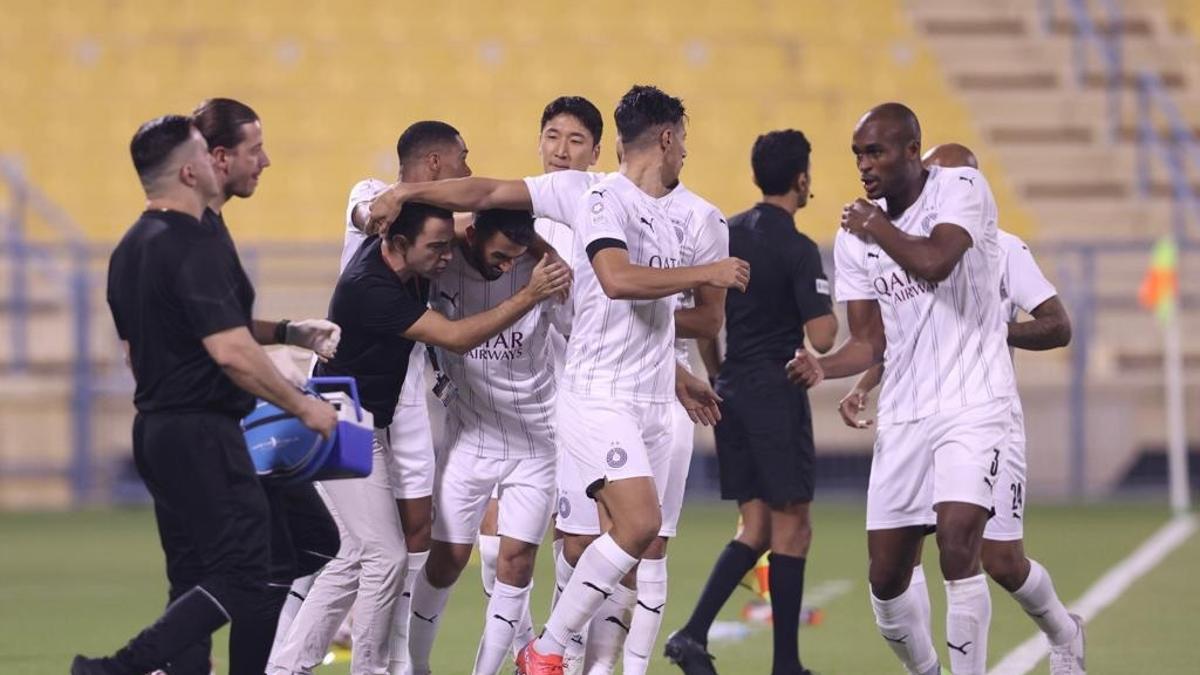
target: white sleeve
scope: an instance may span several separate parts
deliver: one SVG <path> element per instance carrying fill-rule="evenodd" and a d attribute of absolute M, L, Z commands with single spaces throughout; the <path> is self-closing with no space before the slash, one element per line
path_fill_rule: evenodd
<path fill-rule="evenodd" d="M 348 229 L 355 229 L 352 220 L 353 211 L 359 205 L 371 201 L 389 186 L 385 183 L 377 179 L 365 179 L 355 184 L 351 189 L 346 210 L 345 224 Z"/>
<path fill-rule="evenodd" d="M 1010 298 L 1015 305 L 1028 314 L 1048 299 L 1057 295 L 1056 289 L 1046 278 L 1037 264 L 1028 247 L 1023 241 L 1014 236 L 1008 239 L 1006 243 L 1008 250 L 1007 260 Z"/>
<path fill-rule="evenodd" d="M 613 189 L 590 190 L 577 201 L 580 210 L 575 227 L 577 233 L 576 246 L 582 246 L 589 260 L 594 256 L 593 244 L 605 240 L 617 241 L 622 248 L 627 248 L 628 244 L 623 224 L 626 216 L 624 207 L 616 197 Z"/>
<path fill-rule="evenodd" d="M 854 235 L 840 229 L 835 237 L 834 254 L 835 280 L 835 292 L 838 303 L 856 300 L 877 300 L 878 297 L 872 284 L 870 274 L 865 265 L 865 244 Z"/>
<path fill-rule="evenodd" d="M 382 181 L 375 179 L 366 179 L 355 184 L 351 190 L 349 197 L 346 211 L 344 237 L 342 253 L 340 258 L 339 273 L 343 270 L 366 238 L 365 234 L 353 225 L 352 221 L 353 211 L 358 205 L 372 201 L 379 194 L 387 189 L 388 185 Z"/>
<path fill-rule="evenodd" d="M 729 235 L 727 222 L 718 209 L 710 209 L 704 216 L 696 236 L 693 259 L 687 263 L 690 267 L 711 263 L 729 257 Z"/>
<path fill-rule="evenodd" d="M 574 220 L 581 196 L 597 179 L 598 174 L 573 170 L 551 172 L 536 176 L 526 177 L 524 181 L 530 194 L 533 214 L 537 217 L 544 217 L 575 228 Z"/>
<path fill-rule="evenodd" d="M 980 172 L 968 168 L 955 171 L 942 187 L 938 207 L 937 219 L 932 225 L 947 223 L 957 225 L 967 231 L 974 242 L 982 241 L 986 236 L 987 203 L 989 198 L 990 189 Z"/>

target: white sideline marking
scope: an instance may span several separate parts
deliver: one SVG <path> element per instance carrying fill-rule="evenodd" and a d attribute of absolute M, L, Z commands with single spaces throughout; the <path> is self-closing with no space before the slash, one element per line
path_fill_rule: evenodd
<path fill-rule="evenodd" d="M 1131 554 L 1109 570 L 1098 580 L 1069 608 L 1071 612 L 1080 615 L 1086 624 L 1111 604 L 1135 582 L 1154 568 L 1169 554 L 1188 539 L 1197 529 L 1196 518 L 1190 514 L 1174 518 L 1162 527 Z M 990 675 L 1026 675 L 1049 653 L 1049 644 L 1043 633 L 1038 632 L 1010 652 L 990 671 Z"/>

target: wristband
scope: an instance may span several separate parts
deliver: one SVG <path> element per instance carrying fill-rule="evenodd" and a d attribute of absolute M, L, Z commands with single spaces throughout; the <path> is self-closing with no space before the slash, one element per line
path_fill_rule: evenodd
<path fill-rule="evenodd" d="M 274 334 L 274 342 L 277 344 L 286 344 L 288 327 L 290 324 L 290 320 L 285 319 L 278 322 L 275 327 Z"/>

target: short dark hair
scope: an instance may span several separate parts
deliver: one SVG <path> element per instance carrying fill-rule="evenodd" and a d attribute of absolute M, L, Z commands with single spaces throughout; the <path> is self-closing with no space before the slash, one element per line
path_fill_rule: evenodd
<path fill-rule="evenodd" d="M 173 151 L 190 139 L 194 126 L 191 119 L 185 116 L 172 114 L 162 116 L 146 122 L 139 127 L 130 142 L 130 151 L 134 167 L 143 185 L 148 185 L 154 180 Z"/>
<path fill-rule="evenodd" d="M 772 131 L 759 136 L 753 145 L 751 159 L 755 183 L 765 195 L 784 195 L 795 185 L 797 177 L 809 169 L 811 144 L 802 132 L 794 129 Z"/>
<path fill-rule="evenodd" d="M 423 151 L 434 145 L 444 143 L 452 143 L 461 135 L 457 129 L 445 122 L 432 120 L 414 122 L 398 138 L 396 149 L 399 162 L 403 164 L 414 159 Z"/>
<path fill-rule="evenodd" d="M 600 144 L 603 130 L 603 123 L 602 116 L 598 108 L 589 100 L 581 96 L 561 96 L 548 103 L 542 113 L 540 129 L 544 129 L 548 122 L 559 115 L 566 114 L 574 117 L 592 134 L 594 144 Z"/>
<path fill-rule="evenodd" d="M 922 134 L 919 121 L 913 110 L 904 104 L 896 102 L 887 102 L 874 107 L 867 114 L 867 118 L 874 120 L 883 120 L 891 124 L 894 129 L 900 136 L 900 141 L 905 144 L 915 142 L 919 145 L 922 139 Z"/>
<path fill-rule="evenodd" d="M 533 214 L 525 210 L 489 209 L 478 212 L 474 222 L 475 231 L 482 241 L 486 241 L 498 232 L 503 234 L 514 243 L 520 246 L 529 246 L 533 243 L 535 234 Z"/>
<path fill-rule="evenodd" d="M 454 214 L 449 210 L 418 202 L 408 202 L 403 205 L 400 212 L 387 229 L 387 238 L 390 239 L 397 236 L 404 236 L 409 242 L 413 242 L 423 230 L 425 224 L 428 219 L 434 218 L 453 221 Z"/>
<path fill-rule="evenodd" d="M 654 127 L 667 124 L 678 124 L 686 118 L 686 111 L 681 99 L 671 96 L 654 86 L 642 85 L 634 85 L 621 99 L 617 106 L 614 114 L 616 125 L 620 139 L 626 146 L 638 143 L 643 135 Z"/>
<path fill-rule="evenodd" d="M 248 106 L 236 100 L 227 98 L 212 98 L 204 101 L 193 112 L 192 117 L 195 125 L 208 142 L 210 149 L 218 147 L 233 148 L 244 140 L 242 125 L 259 121 L 257 113 Z"/>

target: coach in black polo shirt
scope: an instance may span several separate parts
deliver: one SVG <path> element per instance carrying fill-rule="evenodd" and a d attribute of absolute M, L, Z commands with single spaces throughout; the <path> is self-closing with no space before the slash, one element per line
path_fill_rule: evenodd
<path fill-rule="evenodd" d="M 715 428 L 722 499 L 737 500 L 743 526 L 718 559 L 690 621 L 668 641 L 668 652 L 674 651 L 686 673 L 711 673 L 713 666 L 705 651 L 708 629 L 723 603 L 765 550 L 770 550 L 770 582 L 774 638 L 773 675 L 795 675 L 807 672 L 800 663 L 797 642 L 806 556 L 812 536 L 808 509 L 814 493 L 813 469 L 814 453 L 811 413 L 806 389 L 788 384 L 784 366 L 807 336 L 813 348 L 822 353 L 831 348 L 838 328 L 817 244 L 797 230 L 793 214 L 808 203 L 810 183 L 809 164 L 810 144 L 800 131 L 786 130 L 767 133 L 756 140 L 752 152 L 753 176 L 764 197 L 754 208 L 730 218 L 730 255 L 748 261 L 755 273 L 745 293 L 729 293 L 726 300 L 727 347 L 724 362 L 720 364 L 716 390 L 723 398 L 721 422 Z"/>
<path fill-rule="evenodd" d="M 282 378 L 258 343 L 277 333 L 273 325 L 251 319 L 254 291 L 237 258 L 227 231 L 200 220 L 206 207 L 220 190 L 204 138 L 187 117 L 167 116 L 143 124 L 131 142 L 132 159 L 147 196 L 147 209 L 119 243 L 109 263 L 108 300 L 120 338 L 127 343 L 130 363 L 136 381 L 133 449 L 136 465 L 153 498 L 160 536 L 169 569 L 181 560 L 201 559 L 203 568 L 195 587 L 178 595 L 158 621 L 140 633 L 112 657 L 93 659 L 75 657 L 71 674 L 140 675 L 163 668 L 225 623 L 231 621 L 229 671 L 232 675 L 262 675 L 279 609 L 268 589 L 269 530 L 267 504 L 244 442 L 239 420 L 252 409 L 257 395 L 296 415 L 306 426 L 328 436 L 337 421 L 333 407 L 301 393 Z"/>
<path fill-rule="evenodd" d="M 375 431 L 372 474 L 364 479 L 325 482 L 322 486 L 345 531 L 357 544 L 351 552 L 344 546 L 337 559 L 329 563 L 315 581 L 279 649 L 272 654 L 269 673 L 308 672 L 319 663 L 345 611 L 349 609 L 344 588 L 356 586 L 352 672 L 375 672 L 388 668 L 388 643 L 393 621 L 393 609 L 405 581 L 407 549 L 386 465 L 391 459 L 388 429 L 395 414 L 412 349 L 417 342 L 464 354 L 502 331 L 539 303 L 568 288 L 570 270 L 543 257 L 525 287 L 490 310 L 454 321 L 427 306 L 430 280 L 443 272 L 457 249 L 452 212 L 419 203 L 406 203 L 384 234 L 366 237 L 343 269 L 331 298 L 328 319 L 342 327 L 341 339 L 336 356 L 315 368 L 318 375 L 349 376 L 356 378 L 362 404 L 373 416 Z"/>

